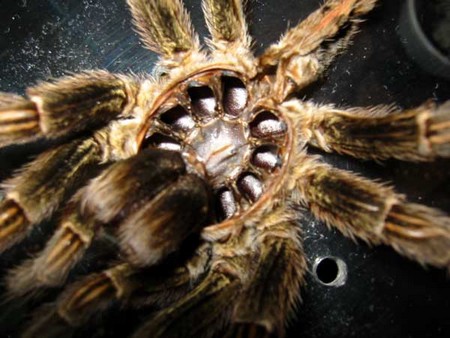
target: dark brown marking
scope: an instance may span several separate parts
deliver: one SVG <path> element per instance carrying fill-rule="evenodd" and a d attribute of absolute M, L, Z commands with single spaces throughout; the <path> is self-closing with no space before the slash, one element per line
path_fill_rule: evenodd
<path fill-rule="evenodd" d="M 109 277 L 103 273 L 102 273 L 87 281 L 86 284 L 75 290 L 73 294 L 69 296 L 68 300 L 64 307 L 68 313 L 76 311 L 79 311 L 94 301 L 98 302 L 100 298 L 105 298 L 110 297 L 115 294 L 115 289 Z"/>
<path fill-rule="evenodd" d="M 173 183 L 179 176 L 185 172 L 185 164 L 180 154 L 177 152 L 158 149 L 143 149 L 138 154 L 127 159 L 113 164 L 99 176 L 92 181 L 86 189 L 84 196 L 85 205 L 89 212 L 94 215 L 96 219 L 104 223 L 108 223 L 115 219 L 123 219 L 125 216 L 134 214 L 139 208 Z"/>
<path fill-rule="evenodd" d="M 28 232 L 29 226 L 30 224 L 21 207 L 15 202 L 8 199 L 0 203 L 0 252 L 5 250 L 18 241 L 25 237 Z"/>
<path fill-rule="evenodd" d="M 79 250 L 84 248 L 85 244 L 79 235 L 75 233 L 69 228 L 65 228 L 63 233 L 60 238 L 60 239 L 53 249 L 54 250 L 50 251 L 45 262 L 45 267 L 50 270 L 62 270 L 65 266 L 70 265 L 72 258 L 76 255 Z"/>

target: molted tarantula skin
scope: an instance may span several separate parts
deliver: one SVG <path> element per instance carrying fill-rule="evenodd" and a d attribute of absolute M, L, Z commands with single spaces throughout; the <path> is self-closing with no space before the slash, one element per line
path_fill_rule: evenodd
<path fill-rule="evenodd" d="M 349 45 L 363 17 L 376 6 L 376 0 L 329 0 L 257 57 L 253 55 L 242 3 L 238 0 L 202 0 L 202 7 L 210 34 L 206 48 L 201 46 L 181 0 L 128 0 L 134 24 L 145 47 L 160 55 L 153 75 L 119 75 L 100 70 L 82 72 L 28 88 L 25 97 L 0 92 L 0 147 L 46 139 L 54 141 L 50 147 L 3 184 L 4 197 L 0 204 L 0 253 L 16 246 L 41 222 L 56 218 L 58 226 L 41 251 L 8 272 L 5 281 L 9 299 L 26 297 L 48 288 L 62 287 L 55 300 L 38 308 L 22 332 L 23 337 L 66 337 L 94 321 L 112 307 L 148 309 L 148 316 L 133 333 L 133 337 L 284 337 L 285 326 L 296 305 L 307 269 L 298 220 L 306 208 L 319 220 L 348 236 L 375 245 L 384 244 L 416 262 L 450 271 L 450 218 L 439 210 L 409 201 L 392 187 L 331 166 L 306 150 L 313 148 L 366 160 L 432 161 L 450 157 L 450 101 L 438 105 L 430 101 L 405 111 L 391 106 L 362 107 L 346 109 L 302 100 L 294 95 L 319 79 L 335 57 Z M 115 254 L 108 268 L 80 276 L 74 281 L 69 277 L 86 254 L 102 237 L 112 241 Z"/>

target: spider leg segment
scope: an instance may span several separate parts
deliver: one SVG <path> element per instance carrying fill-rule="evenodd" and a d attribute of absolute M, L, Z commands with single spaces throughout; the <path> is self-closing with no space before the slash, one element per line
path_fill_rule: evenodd
<path fill-rule="evenodd" d="M 28 142 L 32 141 L 40 137 L 57 138 L 92 129 L 103 125 L 121 115 L 126 117 L 134 103 L 138 88 L 134 81 L 123 76 L 114 75 L 104 71 L 91 71 L 65 77 L 51 82 L 44 82 L 33 87 L 27 89 L 27 99 L 12 94 L 0 93 L 0 146 Z"/>
<path fill-rule="evenodd" d="M 142 325 L 135 333 L 132 337 L 136 338 L 149 337 L 159 337 L 204 336 L 208 330 L 221 328 L 229 315 L 231 308 L 231 300 L 239 289 L 239 280 L 234 277 L 222 272 L 212 271 L 206 276 L 204 280 L 185 296 L 178 301 L 159 312 L 155 317 L 150 318 L 148 322 Z"/>
<path fill-rule="evenodd" d="M 299 161 L 296 176 L 298 180 L 298 187 L 304 200 L 316 217 L 331 226 L 336 226 L 341 232 L 350 237 L 358 237 L 371 244 L 388 244 L 400 253 L 423 264 L 429 264 L 437 267 L 450 269 L 450 218 L 444 215 L 441 211 L 418 204 L 407 202 L 404 197 L 385 185 L 362 178 L 352 173 L 337 169 L 316 161 L 312 156 Z"/>
<path fill-rule="evenodd" d="M 201 230 L 210 214 L 209 189 L 201 178 L 193 174 L 187 173 L 183 159 L 179 153 L 165 150 L 147 149 L 128 159 L 117 163 L 91 182 L 87 189 L 83 204 L 95 215 L 98 220 L 106 224 L 114 221 L 119 222 L 118 229 L 119 245 L 131 263 L 137 266 L 145 266 L 152 265 L 158 262 L 168 254 L 178 248 L 181 243 L 188 236 Z"/>
<path fill-rule="evenodd" d="M 85 252 L 91 244 L 97 231 L 96 223 L 93 217 L 83 217 L 77 203 L 72 203 L 66 208 L 62 221 L 58 224 L 58 228 L 48 242 L 43 250 L 37 256 L 27 260 L 9 272 L 6 279 L 7 290 L 10 296 L 17 297 L 27 293 L 34 289 L 45 287 L 54 287 L 63 284 L 72 268 L 81 260 Z"/>
<path fill-rule="evenodd" d="M 371 108 L 355 108 L 344 110 L 338 109 L 332 106 L 317 106 L 308 102 L 303 102 L 295 100 L 283 104 L 287 109 L 296 113 L 306 126 L 310 144 L 328 152 L 336 152 L 342 154 L 365 159 L 384 160 L 390 158 L 409 161 L 431 161 L 438 157 L 450 157 L 450 101 L 438 106 L 430 101 L 416 108 L 400 111 L 391 107 L 379 106 Z"/>
<path fill-rule="evenodd" d="M 227 52 L 232 53 L 230 50 L 237 52 L 241 52 L 243 51 L 249 53 L 251 39 L 248 35 L 242 0 L 203 0 L 202 5 L 208 27 L 212 38 L 209 44 L 215 49 L 225 53 Z"/>
<path fill-rule="evenodd" d="M 23 239 L 29 232 L 33 226 L 50 217 L 63 202 L 67 200 L 76 189 L 93 174 L 93 170 L 101 160 L 102 151 L 97 143 L 92 139 L 76 140 L 45 152 L 32 162 L 14 178 L 4 183 L 5 193 L 5 198 L 0 204 L 0 253 Z"/>
<path fill-rule="evenodd" d="M 135 270 L 127 263 L 122 263 L 101 272 L 89 275 L 67 287 L 54 303 L 43 306 L 36 312 L 22 336 L 27 338 L 36 337 L 53 337 L 70 336 L 75 328 L 89 321 L 90 318 L 112 306 L 115 302 L 127 299 L 137 286 L 137 282 L 134 278 Z"/>
<path fill-rule="evenodd" d="M 67 208 L 59 227 L 43 251 L 37 257 L 27 261 L 9 274 L 7 282 L 10 294 L 16 296 L 27 292 L 34 288 L 56 286 L 63 283 L 72 267 L 82 258 L 85 251 L 90 245 L 98 228 L 97 224 L 117 224 L 119 243 L 129 261 L 139 266 L 151 265 L 156 263 L 178 247 L 187 236 L 201 229 L 209 213 L 208 190 L 202 180 L 194 175 L 186 174 L 184 162 L 178 153 L 160 150 L 147 149 L 133 157 L 114 163 L 86 186 L 79 191 Z"/>
<path fill-rule="evenodd" d="M 128 263 L 120 263 L 108 269 L 98 273 L 93 273 L 66 287 L 54 303 L 46 305 L 37 310 L 35 315 L 31 320 L 23 336 L 28 337 L 59 337 L 63 334 L 68 334 L 78 327 L 94 322 L 105 311 L 119 303 L 121 307 L 132 307 L 153 306 L 164 307 L 176 302 L 197 284 L 197 280 L 204 272 L 209 259 L 208 246 L 200 247 L 192 258 L 183 265 L 167 266 L 161 266 L 146 270 L 138 270 Z"/>
<path fill-rule="evenodd" d="M 158 195 L 153 201 L 147 204 L 134 215 L 128 218 L 121 226 L 119 232 L 119 238 L 120 244 L 127 257 L 134 265 L 143 266 L 155 264 L 180 247 L 181 243 L 189 236 L 194 233 L 199 233 L 207 220 L 209 213 L 208 188 L 200 178 L 195 175 L 189 174 L 180 178 L 180 179 Z"/>
<path fill-rule="evenodd" d="M 4 93 L 0 93 L 0 146 L 17 143 L 24 142 L 35 139 L 40 134 L 39 119 L 38 113 L 34 104 L 30 101 L 17 95 Z"/>
<path fill-rule="evenodd" d="M 351 41 L 352 36 L 356 33 L 359 17 L 367 13 L 374 7 L 376 0 L 327 0 L 323 5 L 295 27 L 289 30 L 278 43 L 274 44 L 267 49 L 259 59 L 260 68 L 265 69 L 276 67 L 277 69 L 274 86 L 274 94 L 279 102 L 292 92 L 303 88 L 318 79 L 337 54 L 344 50 Z"/>
<path fill-rule="evenodd" d="M 229 333 L 229 337 L 250 337 L 252 332 L 257 333 L 252 336 L 259 337 L 283 337 L 286 318 L 290 316 L 299 296 L 299 290 L 303 280 L 306 269 L 306 262 L 297 234 L 299 225 L 294 222 L 282 222 L 264 233 L 259 240 L 260 244 L 259 256 L 257 260 L 257 266 L 253 276 L 249 279 L 237 302 L 232 315 L 232 323 Z"/>
<path fill-rule="evenodd" d="M 231 337 L 240 337 L 251 332 L 258 332 L 262 337 L 283 335 L 285 319 L 290 314 L 298 298 L 298 291 L 306 269 L 306 262 L 297 237 L 298 227 L 294 221 L 280 221 L 279 215 L 287 216 L 278 210 L 273 214 L 261 220 L 259 231 L 254 228 L 244 229 L 244 233 L 227 243 L 214 243 L 212 249 L 211 268 L 204 279 L 191 291 L 179 300 L 161 310 L 137 331 L 134 337 L 199 336 L 211 336 L 218 330 Z"/>
<path fill-rule="evenodd" d="M 193 61 L 189 58 L 194 54 L 200 54 L 200 46 L 198 37 L 195 33 L 189 16 L 180 0 L 127 0 L 133 17 L 133 22 L 146 48 L 147 48 L 163 56 L 163 61 L 167 66 L 172 67 L 177 66 L 185 60 Z"/>

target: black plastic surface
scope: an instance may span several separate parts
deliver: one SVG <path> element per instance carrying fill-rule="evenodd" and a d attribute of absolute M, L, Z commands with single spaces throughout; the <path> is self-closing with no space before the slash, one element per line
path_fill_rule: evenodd
<path fill-rule="evenodd" d="M 371 248 L 362 243 L 357 244 L 321 224 L 306 213 L 302 223 L 306 251 L 311 265 L 318 257 L 337 256 L 347 264 L 348 275 L 344 286 L 336 287 L 322 285 L 310 272 L 302 292 L 302 301 L 288 331 L 289 337 L 437 337 L 450 337 L 450 284 L 445 272 L 430 268 L 426 269 L 397 255 L 388 247 Z M 104 68 L 114 72 L 150 72 L 156 55 L 142 48 L 136 34 L 132 31 L 130 19 L 124 0 L 1 0 L 0 8 L 0 90 L 22 93 L 26 87 L 38 81 L 85 69 Z M 396 33 L 402 1 L 383 1 L 367 18 L 349 50 L 337 59 L 324 79 L 308 90 L 304 98 L 348 107 L 395 103 L 404 108 L 415 106 L 430 98 L 439 101 L 450 99 L 450 83 L 427 75 L 409 60 Z M 327 155 L 326 160 L 342 168 L 359 172 L 369 177 L 394 182 L 398 191 L 408 195 L 411 200 L 450 211 L 450 162 L 442 160 L 429 164 L 413 164 L 390 161 L 380 164 Z M 292 26 L 318 6 L 319 1 L 311 0 L 281 1 L 277 0 L 257 1 L 250 1 L 251 34 L 255 37 L 255 49 L 259 51 L 278 39 L 288 26 Z M 8 148 L 0 151 L 0 180 L 10 176 L 12 171 L 40 146 L 33 145 Z M 23 323 L 26 317 L 10 306 L 2 305 L 0 309 L 0 336 L 17 337 L 17 327 Z M 199 1 L 186 1 L 196 27 L 203 37 L 206 33 Z M 111 321 L 111 328 L 96 336 L 112 334 L 115 326 L 126 325 L 137 320 L 118 315 L 117 321 Z M 10 254 L 2 257 L 2 267 L 14 264 Z"/>

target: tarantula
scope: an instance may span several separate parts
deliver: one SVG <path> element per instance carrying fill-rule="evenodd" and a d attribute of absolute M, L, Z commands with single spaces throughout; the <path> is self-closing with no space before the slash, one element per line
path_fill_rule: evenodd
<path fill-rule="evenodd" d="M 69 274 L 100 235 L 111 236 L 117 245 L 119 261 L 104 271 L 94 272 L 65 287 L 57 300 L 38 311 L 23 336 L 59 336 L 90 321 L 92 317 L 118 302 L 127 307 L 148 306 L 153 314 L 133 335 L 137 337 L 220 335 L 229 336 L 283 336 L 285 322 L 293 310 L 306 269 L 298 220 L 300 207 L 309 208 L 315 217 L 352 238 L 359 238 L 371 244 L 386 244 L 419 263 L 450 269 L 450 219 L 439 210 L 409 202 L 390 187 L 325 164 L 317 156 L 306 153 L 309 146 L 362 159 L 383 160 L 391 158 L 408 161 L 427 161 L 450 156 L 450 101 L 439 106 L 430 102 L 405 111 L 385 106 L 345 109 L 302 101 L 293 95 L 317 80 L 332 61 L 350 43 L 362 16 L 373 8 L 376 0 L 329 0 L 258 57 L 253 55 L 240 0 L 202 0 L 203 8 L 211 37 L 208 41 L 209 53 L 202 49 L 180 0 L 128 0 L 136 27 L 145 46 L 161 56 L 153 76 L 124 76 L 101 71 L 84 72 L 28 88 L 26 98 L 10 94 L 0 94 L 0 146 L 30 142 L 42 138 L 64 140 L 40 155 L 4 185 L 5 197 L 0 206 L 0 252 L 22 241 L 36 224 L 58 215 L 58 228 L 41 252 L 11 271 L 5 280 L 11 297 L 20 297 L 38 289 L 65 285 Z"/>

